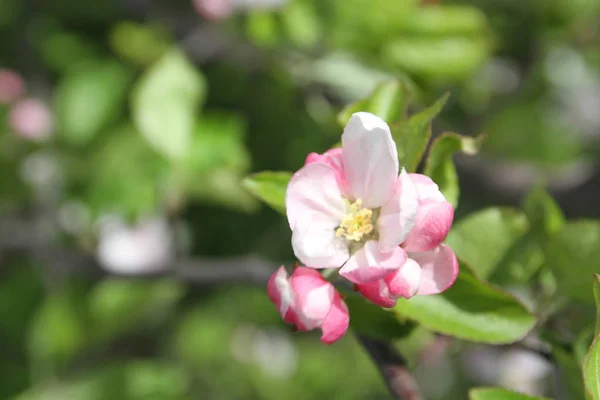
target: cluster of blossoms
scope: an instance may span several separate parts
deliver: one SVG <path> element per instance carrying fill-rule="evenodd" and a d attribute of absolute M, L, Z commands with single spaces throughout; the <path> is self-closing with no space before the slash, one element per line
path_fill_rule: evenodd
<path fill-rule="evenodd" d="M 267 291 L 285 321 L 301 331 L 319 328 L 323 331 L 321 341 L 331 343 L 344 336 L 349 324 L 349 313 L 341 295 L 316 269 L 339 269 L 339 275 L 351 282 L 356 290 L 373 303 L 382 307 L 392 308 L 400 298 L 441 293 L 453 284 L 458 273 L 458 265 L 454 252 L 442 243 L 449 231 L 454 217 L 454 209 L 430 178 L 420 174 L 409 174 L 403 169 L 399 171 L 397 149 L 388 126 L 381 118 L 369 113 L 354 113 L 342 134 L 342 148 L 332 149 L 321 155 L 312 152 L 307 158 L 304 166 L 294 174 L 287 188 L 286 203 L 288 221 L 293 233 L 292 244 L 295 255 L 304 266 L 295 268 L 290 278 L 282 265 L 269 280 Z"/>

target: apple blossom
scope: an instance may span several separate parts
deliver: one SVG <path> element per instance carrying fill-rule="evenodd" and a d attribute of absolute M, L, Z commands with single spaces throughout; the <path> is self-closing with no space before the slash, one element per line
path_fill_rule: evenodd
<path fill-rule="evenodd" d="M 308 331 L 319 327 L 322 332 L 321 341 L 330 344 L 340 339 L 347 331 L 349 324 L 349 316 L 348 309 L 338 292 L 332 284 L 324 279 L 322 275 L 314 269 L 303 267 L 296 267 L 290 278 L 282 265 L 270 278 L 267 287 L 267 293 L 272 302 L 277 306 L 278 310 L 285 322 L 293 324 L 300 331 Z"/>
<path fill-rule="evenodd" d="M 401 268 L 376 281 L 357 285 L 358 290 L 367 298 L 374 303 L 383 307 L 393 307 L 399 297 L 409 298 L 415 295 L 427 295 L 441 293 L 450 287 L 454 282 L 458 273 L 458 262 L 452 249 L 442 243 L 451 228 L 454 212 L 452 205 L 447 202 L 437 186 L 429 177 L 418 174 L 411 174 L 412 180 L 416 185 L 419 196 L 419 209 L 413 228 L 401 246 L 406 252 L 408 258 Z"/>
<path fill-rule="evenodd" d="M 9 125 L 19 136 L 27 140 L 40 141 L 46 140 L 50 137 L 53 127 L 53 120 L 51 112 L 47 106 L 39 100 L 34 98 L 28 98 L 20 101 L 12 106 L 9 117 Z"/>
<path fill-rule="evenodd" d="M 380 118 L 370 113 L 360 112 L 352 115 L 342 134 L 342 148 L 331 150 L 322 155 L 310 154 L 305 164 L 291 179 L 286 192 L 286 205 L 288 221 L 292 232 L 292 244 L 295 255 L 306 266 L 312 268 L 340 268 L 340 275 L 357 284 L 363 284 L 379 280 L 404 265 L 407 259 L 405 249 L 399 246 L 409 235 L 416 221 L 419 207 L 419 194 L 410 176 L 403 168 L 399 176 L 399 164 L 397 150 L 388 125 Z"/>
<path fill-rule="evenodd" d="M 25 90 L 25 85 L 22 78 L 19 74 L 12 70 L 8 69 L 0 69 L 0 104 L 9 104 L 17 100 L 22 96 Z"/>

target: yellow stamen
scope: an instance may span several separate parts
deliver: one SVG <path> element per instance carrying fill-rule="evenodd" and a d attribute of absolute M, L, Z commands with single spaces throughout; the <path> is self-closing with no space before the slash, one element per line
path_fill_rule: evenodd
<path fill-rule="evenodd" d="M 336 236 L 340 237 L 344 237 L 349 240 L 358 241 L 362 240 L 363 236 L 367 235 L 372 232 L 374 228 L 372 222 L 373 211 L 362 207 L 362 201 L 358 198 L 354 203 L 350 204 L 348 201 L 349 209 L 349 213 L 344 217 L 336 231 Z"/>

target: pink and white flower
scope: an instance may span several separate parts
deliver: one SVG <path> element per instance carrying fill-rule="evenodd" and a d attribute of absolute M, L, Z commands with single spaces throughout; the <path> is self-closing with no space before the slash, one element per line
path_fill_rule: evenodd
<path fill-rule="evenodd" d="M 292 324 L 300 331 L 308 331 L 319 327 L 322 331 L 321 341 L 325 343 L 330 344 L 340 339 L 347 331 L 349 324 L 349 317 L 348 308 L 337 291 L 331 283 L 325 280 L 319 272 L 313 269 L 304 267 L 297 267 L 290 278 L 282 265 L 270 278 L 267 287 L 267 293 L 273 303 L 277 306 L 278 310 L 285 322 Z"/>
<path fill-rule="evenodd" d="M 408 258 L 401 268 L 376 281 L 357 285 L 358 289 L 363 295 L 374 303 L 383 307 L 394 307 L 397 299 L 402 297 L 409 298 L 415 295 L 428 295 L 441 293 L 450 287 L 456 279 L 458 272 L 458 263 L 455 255 L 451 248 L 442 243 L 451 228 L 454 212 L 452 205 L 447 202 L 437 186 L 429 177 L 418 174 L 411 174 L 411 178 L 416 185 L 419 195 L 419 209 L 413 228 L 401 246 L 406 252 Z"/>
<path fill-rule="evenodd" d="M 400 246 L 409 236 L 418 217 L 419 197 L 415 183 L 404 169 L 399 174 L 399 164 L 397 150 L 388 125 L 380 118 L 370 113 L 360 112 L 352 115 L 342 135 L 342 148 L 331 150 L 322 155 L 310 154 L 303 168 L 294 174 L 287 188 L 286 203 L 288 222 L 293 232 L 292 243 L 295 255 L 302 263 L 311 268 L 340 268 L 340 275 L 357 284 L 374 282 L 401 268 L 407 261 L 406 250 Z M 419 233 L 412 241 L 419 243 L 424 240 Z"/>

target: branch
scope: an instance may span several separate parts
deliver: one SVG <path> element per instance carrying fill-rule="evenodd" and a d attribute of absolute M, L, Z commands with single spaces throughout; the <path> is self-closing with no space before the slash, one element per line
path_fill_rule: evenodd
<path fill-rule="evenodd" d="M 394 399 L 399 400 L 424 400 L 415 378 L 409 370 L 403 357 L 391 343 L 381 340 L 371 338 L 358 334 L 358 340 L 368 353 L 377 366 L 381 375 Z"/>

